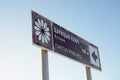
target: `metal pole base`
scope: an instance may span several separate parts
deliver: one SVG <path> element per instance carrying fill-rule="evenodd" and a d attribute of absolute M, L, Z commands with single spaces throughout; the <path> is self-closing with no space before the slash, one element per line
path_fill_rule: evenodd
<path fill-rule="evenodd" d="M 90 67 L 85 66 L 86 74 L 86 79 L 88 80 L 92 80 L 91 71 Z"/>
<path fill-rule="evenodd" d="M 47 50 L 41 49 L 41 64 L 42 62 L 41 67 L 41 73 L 42 75 L 41 80 L 49 80 L 49 70 L 48 57 L 48 51 Z"/>

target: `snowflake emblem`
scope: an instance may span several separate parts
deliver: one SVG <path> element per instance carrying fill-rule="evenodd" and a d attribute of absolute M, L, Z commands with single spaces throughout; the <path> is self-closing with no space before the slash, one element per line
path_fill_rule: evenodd
<path fill-rule="evenodd" d="M 46 22 L 41 19 L 42 20 L 38 19 L 35 21 L 34 29 L 36 30 L 35 33 L 38 37 L 38 40 L 42 41 L 42 43 L 46 43 L 47 45 L 48 41 L 50 41 L 50 36 L 49 29 Z"/>

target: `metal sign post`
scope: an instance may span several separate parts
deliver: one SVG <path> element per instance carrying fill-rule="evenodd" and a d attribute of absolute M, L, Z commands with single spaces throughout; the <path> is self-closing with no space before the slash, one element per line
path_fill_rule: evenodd
<path fill-rule="evenodd" d="M 91 71 L 90 67 L 86 66 L 85 65 L 86 75 L 86 80 L 92 80 Z"/>
<path fill-rule="evenodd" d="M 48 51 L 43 49 L 41 49 L 41 54 L 40 52 L 41 56 L 41 64 L 42 62 L 41 67 L 41 71 L 42 77 L 41 75 L 41 80 L 49 80 L 49 70 L 48 57 Z"/>

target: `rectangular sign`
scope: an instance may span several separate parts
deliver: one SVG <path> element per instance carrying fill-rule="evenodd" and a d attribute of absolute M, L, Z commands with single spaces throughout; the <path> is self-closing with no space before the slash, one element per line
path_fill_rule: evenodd
<path fill-rule="evenodd" d="M 88 50 L 89 52 L 88 48 L 88 44 L 80 38 L 74 34 L 67 30 L 54 23 L 53 24 L 53 36 L 54 44 L 53 42 L 54 46 L 54 51 L 68 57 L 81 62 L 86 64 L 90 65 L 90 61 L 89 63 L 90 59 L 89 54 Z"/>
<path fill-rule="evenodd" d="M 99 53 L 98 48 L 94 45 L 83 39 L 78 36 L 67 30 L 55 23 L 40 15 L 33 11 L 32 12 L 32 37 L 33 43 L 37 45 L 60 54 L 69 58 L 75 60 L 84 64 L 88 66 L 90 66 L 98 70 L 101 70 L 101 67 Z"/>

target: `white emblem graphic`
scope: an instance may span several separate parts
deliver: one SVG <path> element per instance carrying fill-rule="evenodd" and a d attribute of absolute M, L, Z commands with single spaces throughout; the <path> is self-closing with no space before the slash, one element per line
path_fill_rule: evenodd
<path fill-rule="evenodd" d="M 38 21 L 35 21 L 34 29 L 36 30 L 35 33 L 38 37 L 38 40 L 42 41 L 42 43 L 46 43 L 47 45 L 48 41 L 50 41 L 50 36 L 49 29 L 46 22 L 45 22 L 41 19 L 42 20 L 38 19 L 36 20 Z"/>

